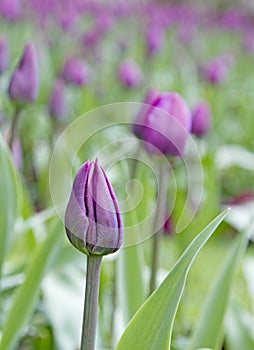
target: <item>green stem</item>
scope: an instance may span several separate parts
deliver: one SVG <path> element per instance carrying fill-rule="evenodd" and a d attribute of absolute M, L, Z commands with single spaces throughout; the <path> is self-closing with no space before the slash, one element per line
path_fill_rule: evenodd
<path fill-rule="evenodd" d="M 15 111 L 14 118 L 13 117 L 11 125 L 10 130 L 10 136 L 8 144 L 9 144 L 10 149 L 12 149 L 14 140 L 15 140 L 16 135 L 18 127 L 18 123 L 20 115 L 20 109 L 18 108 L 17 107 Z"/>
<path fill-rule="evenodd" d="M 85 303 L 84 310 L 82 331 L 81 342 L 81 346 L 80 350 L 94 350 L 95 348 L 96 329 L 98 308 L 98 299 L 100 279 L 100 270 L 101 266 L 102 256 L 91 255 L 87 257 L 87 267 L 86 284 Z"/>
<path fill-rule="evenodd" d="M 159 184 L 157 204 L 155 217 L 154 222 L 153 230 L 154 232 L 152 244 L 152 254 L 151 265 L 150 288 L 150 293 L 151 295 L 156 288 L 156 279 L 159 262 L 159 252 L 161 236 L 162 236 L 163 227 L 158 228 L 158 226 L 165 222 L 164 221 L 166 212 L 167 195 L 168 179 L 169 169 L 168 164 L 161 164 L 160 168 L 159 179 Z"/>

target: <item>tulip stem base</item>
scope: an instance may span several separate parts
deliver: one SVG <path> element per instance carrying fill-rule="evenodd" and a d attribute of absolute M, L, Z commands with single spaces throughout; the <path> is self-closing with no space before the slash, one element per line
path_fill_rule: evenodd
<path fill-rule="evenodd" d="M 152 250 L 151 265 L 150 288 L 150 293 L 151 295 L 156 288 L 156 281 L 157 273 L 159 262 L 159 252 L 161 236 L 162 236 L 163 225 L 165 218 L 167 201 L 167 197 L 168 179 L 169 169 L 168 164 L 160 164 L 160 171 L 159 176 L 157 205 L 156 210 L 156 214 L 154 219 L 154 223 L 153 230 L 154 234 L 152 240 Z"/>
<path fill-rule="evenodd" d="M 82 331 L 81 342 L 81 346 L 80 350 L 94 350 L 95 348 L 96 329 L 98 308 L 98 301 L 100 278 L 100 272 L 101 266 L 102 256 L 91 255 L 87 257 L 87 267 L 86 284 L 85 301 L 84 310 Z"/>

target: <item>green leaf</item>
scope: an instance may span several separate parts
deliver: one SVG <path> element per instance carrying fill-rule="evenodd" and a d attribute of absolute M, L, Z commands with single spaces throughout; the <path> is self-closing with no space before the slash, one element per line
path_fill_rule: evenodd
<path fill-rule="evenodd" d="M 1 134 L 0 135 L 0 172 L 1 176 L 0 187 L 0 211 L 1 215 L 0 226 L 0 278 L 1 276 L 2 266 L 10 245 L 12 236 L 14 231 L 14 226 L 18 211 L 19 197 L 19 190 L 18 177 L 8 147 Z"/>
<path fill-rule="evenodd" d="M 247 243 L 246 235 L 244 234 L 238 237 L 234 242 L 232 247 L 230 249 L 223 267 L 207 299 L 202 313 L 199 319 L 197 327 L 190 344 L 188 348 L 190 350 L 195 350 L 200 347 L 210 347 L 213 349 L 221 349 L 224 333 L 223 322 L 231 287 L 235 272 L 245 251 Z"/>
<path fill-rule="evenodd" d="M 61 236 L 64 236 L 62 232 L 62 228 L 58 223 L 50 232 L 45 240 L 39 245 L 32 258 L 28 263 L 28 269 L 24 283 L 19 288 L 15 296 L 11 307 L 3 326 L 1 343 L 0 344 L 0 350 L 8 350 L 13 348 L 20 332 L 28 320 L 35 306 L 43 277 L 52 257 Z"/>
<path fill-rule="evenodd" d="M 237 350 L 241 349 L 248 350 L 254 350 L 253 323 L 253 316 L 245 311 L 241 306 L 236 304 L 235 302 L 230 303 L 227 313 L 225 325 L 226 327 L 226 348 L 232 350 Z"/>
<path fill-rule="evenodd" d="M 228 211 L 224 211 L 207 226 L 192 242 L 169 273 L 163 282 L 159 287 L 147 300 L 138 311 L 130 322 L 118 343 L 117 350 L 127 350 L 131 349 L 148 350 L 168 350 L 170 346 L 171 334 L 175 316 L 184 288 L 189 270 L 195 258 L 200 250 L 204 245 L 227 214 Z"/>

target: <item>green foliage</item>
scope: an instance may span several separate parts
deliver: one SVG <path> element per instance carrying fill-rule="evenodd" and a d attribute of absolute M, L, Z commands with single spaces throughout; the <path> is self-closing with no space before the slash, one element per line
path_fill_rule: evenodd
<path fill-rule="evenodd" d="M 186 250 L 176 264 L 169 273 L 158 289 L 149 297 L 130 322 L 122 336 L 116 350 L 127 350 L 135 347 L 141 350 L 150 349 L 168 350 L 169 349 L 172 330 L 175 316 L 184 288 L 189 270 L 195 258 L 200 250 L 210 237 L 223 219 L 227 215 L 227 211 L 221 214 L 198 235 Z"/>

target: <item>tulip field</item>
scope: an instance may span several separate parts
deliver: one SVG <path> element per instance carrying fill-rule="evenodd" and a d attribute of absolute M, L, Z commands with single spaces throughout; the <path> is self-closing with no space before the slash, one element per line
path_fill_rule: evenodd
<path fill-rule="evenodd" d="M 254 350 L 254 86 L 253 71 L 254 49 L 254 6 L 248 1 L 219 2 L 152 0 L 129 1 L 77 0 L 0 0 L 0 350 Z"/>

